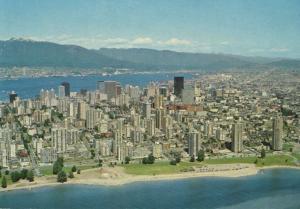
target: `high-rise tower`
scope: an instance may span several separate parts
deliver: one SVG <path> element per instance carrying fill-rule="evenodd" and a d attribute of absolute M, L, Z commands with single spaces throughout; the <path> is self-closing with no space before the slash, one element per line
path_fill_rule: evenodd
<path fill-rule="evenodd" d="M 238 123 L 233 124 L 232 129 L 232 145 L 231 147 L 232 151 L 238 153 L 242 151 L 243 149 L 242 131 L 243 126 L 242 123 L 238 122 Z"/>
<path fill-rule="evenodd" d="M 174 77 L 174 93 L 177 97 L 181 97 L 182 95 L 182 91 L 184 88 L 184 77 Z"/>
<path fill-rule="evenodd" d="M 282 144 L 283 128 L 283 118 L 278 116 L 273 119 L 273 127 L 272 144 L 272 149 L 277 151 L 282 150 Z"/>

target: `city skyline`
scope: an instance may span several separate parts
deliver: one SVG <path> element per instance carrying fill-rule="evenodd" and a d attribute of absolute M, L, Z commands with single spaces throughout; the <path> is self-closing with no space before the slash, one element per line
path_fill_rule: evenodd
<path fill-rule="evenodd" d="M 76 0 L 0 0 L 0 208 L 84 209 L 89 208 L 166 209 L 239 208 L 300 209 L 300 204 L 300 93 L 300 0 L 294 0 Z"/>
<path fill-rule="evenodd" d="M 2 11 L 0 17 L 1 26 L 0 31 L 2 40 L 9 39 L 13 37 L 29 39 L 40 41 L 48 41 L 63 44 L 74 44 L 93 49 L 104 47 L 127 48 L 142 48 L 165 49 L 189 52 L 220 53 L 255 56 L 300 58 L 299 37 L 300 32 L 299 19 L 300 4 L 296 1 L 240 1 L 232 0 L 225 3 L 221 1 L 160 1 L 158 5 L 155 1 L 91 1 L 87 2 L 78 0 L 70 2 L 50 1 L 13 1 L 0 0 L 0 6 Z"/>

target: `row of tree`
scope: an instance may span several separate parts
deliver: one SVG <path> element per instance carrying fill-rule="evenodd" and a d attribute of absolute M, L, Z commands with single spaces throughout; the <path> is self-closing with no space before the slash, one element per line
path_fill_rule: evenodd
<path fill-rule="evenodd" d="M 22 169 L 21 171 L 14 171 L 10 172 L 10 173 L 11 179 L 13 183 L 17 182 L 21 179 L 26 179 L 30 182 L 33 182 L 34 180 L 34 174 L 33 170 Z M 7 180 L 5 175 L 3 175 L 1 183 L 2 188 L 6 188 L 7 186 Z M 0 178 L 2 175 L 0 171 L 0 173 Z M 7 176 L 9 173 L 9 172 L 6 172 Z"/>
<path fill-rule="evenodd" d="M 63 169 L 64 165 L 64 161 L 62 157 L 60 157 L 54 162 L 53 167 L 53 174 L 56 175 L 57 175 L 57 182 L 63 183 L 66 182 L 68 177 L 70 178 L 74 178 L 74 172 L 77 172 L 77 174 L 80 174 L 80 169 L 76 168 L 75 164 L 71 169 L 71 170 L 67 176 L 66 172 Z"/>
<path fill-rule="evenodd" d="M 194 155 L 193 155 L 190 160 L 190 162 L 195 162 L 195 160 L 199 161 L 200 162 L 204 161 L 205 157 L 205 152 L 203 150 L 199 150 L 197 154 L 197 158 L 196 160 Z"/>
<path fill-rule="evenodd" d="M 145 164 L 153 164 L 155 162 L 155 158 L 152 153 L 147 156 L 149 157 L 145 157 L 142 159 L 142 163 Z"/>
<path fill-rule="evenodd" d="M 195 162 L 196 160 L 200 162 L 204 161 L 205 156 L 205 152 L 202 150 L 200 150 L 199 152 L 198 150 L 197 157 L 196 159 L 194 155 L 190 158 L 190 162 Z M 170 165 L 178 165 L 176 164 L 180 163 L 181 159 L 181 157 L 180 153 L 174 153 L 174 158 L 170 161 Z"/>

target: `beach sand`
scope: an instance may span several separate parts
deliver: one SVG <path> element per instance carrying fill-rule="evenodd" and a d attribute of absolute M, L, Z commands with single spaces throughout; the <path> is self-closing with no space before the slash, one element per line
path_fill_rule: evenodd
<path fill-rule="evenodd" d="M 206 171 L 198 170 L 173 174 L 149 175 L 133 175 L 125 173 L 123 167 L 119 167 L 109 168 L 111 167 L 89 169 L 81 171 L 81 174 L 74 174 L 75 178 L 72 179 L 68 178 L 68 181 L 63 184 L 99 185 L 108 186 L 118 186 L 135 182 L 144 182 L 153 181 L 166 180 L 170 181 L 180 179 L 202 177 L 224 177 L 233 178 L 252 175 L 256 175 L 259 171 L 263 169 L 286 168 L 298 168 L 300 167 L 284 166 L 274 166 L 258 168 L 253 164 L 224 164 L 220 165 L 210 165 L 206 167 L 208 168 Z M 29 182 L 25 180 L 21 180 L 20 182 L 10 185 L 6 188 L 0 188 L 0 192 L 9 191 L 20 189 L 26 189 L 30 190 L 34 188 L 47 186 L 51 186 L 62 185 L 61 183 L 56 182 L 56 176 L 45 176 L 41 177 L 36 177 L 34 182 Z"/>
<path fill-rule="evenodd" d="M 210 170 L 204 171 L 197 171 L 184 172 L 173 174 L 149 175 L 136 175 L 126 174 L 123 167 L 119 167 L 109 168 L 111 167 L 90 169 L 81 171 L 81 174 L 74 174 L 75 178 L 72 179 L 68 178 L 68 181 L 62 184 L 77 184 L 94 185 L 115 186 L 122 185 L 135 182 L 141 182 L 163 180 L 174 180 L 187 178 L 204 177 L 237 177 L 244 176 L 253 175 L 257 174 L 259 170 L 252 164 L 232 164 L 228 165 L 219 165 L 209 166 Z M 3 191 L 8 191 L 20 189 L 30 189 L 38 187 L 49 186 L 61 185 L 62 183 L 56 182 L 56 176 L 44 176 L 42 177 L 35 177 L 35 182 L 29 182 L 25 180 L 21 180 L 17 183 L 10 185 L 6 188 L 0 188 L 0 192 Z"/>

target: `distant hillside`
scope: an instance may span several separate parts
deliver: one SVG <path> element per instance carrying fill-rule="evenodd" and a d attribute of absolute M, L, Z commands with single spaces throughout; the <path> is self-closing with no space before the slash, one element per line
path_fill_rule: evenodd
<path fill-rule="evenodd" d="M 41 42 L 22 40 L 10 40 L 6 41 L 0 41 L 0 66 L 6 66 L 4 67 L 15 66 L 42 67 L 65 67 L 88 68 L 115 67 L 122 67 L 130 65 L 129 63 L 121 61 L 116 60 L 94 52 L 94 51 L 86 49 L 85 48 L 73 45 L 63 45 L 47 42 Z"/>
<path fill-rule="evenodd" d="M 288 60 L 284 59 L 286 60 L 273 61 L 275 62 L 268 63 L 268 66 L 279 68 L 288 69 L 300 69 L 300 60 Z"/>
<path fill-rule="evenodd" d="M 102 48 L 98 50 L 92 50 L 74 45 L 64 45 L 48 42 L 41 42 L 19 39 L 12 39 L 7 41 L 0 41 L 0 67 L 20 67 L 24 66 L 31 67 L 75 68 L 127 68 L 139 70 L 179 70 L 183 69 L 211 71 L 233 69 L 266 69 L 271 67 L 288 68 L 293 68 L 300 69 L 300 60 L 283 59 L 277 58 L 251 57 L 221 54 L 192 53 L 177 52 L 166 50 L 140 49 L 136 48 L 126 49 Z"/>
<path fill-rule="evenodd" d="M 141 64 L 156 68 L 173 69 L 199 69 L 218 70 L 232 68 L 236 68 L 245 67 L 254 63 L 246 61 L 237 58 L 226 55 L 220 54 L 189 53 L 177 52 L 165 50 L 141 49 L 135 48 L 125 49 L 102 48 L 98 50 L 99 54 L 109 57 L 117 59 L 121 61 L 128 61 L 132 63 Z"/>

